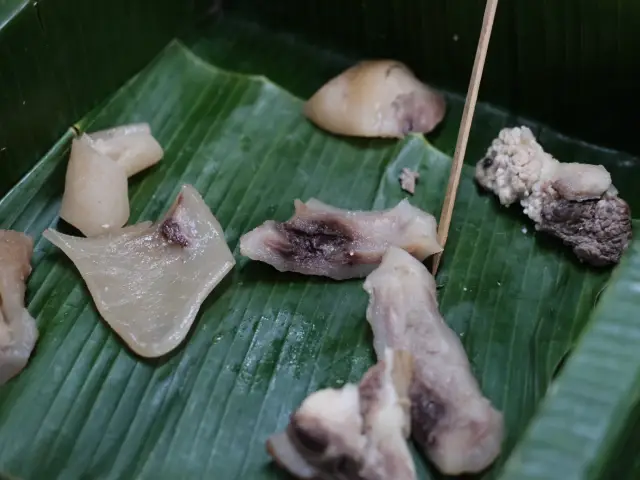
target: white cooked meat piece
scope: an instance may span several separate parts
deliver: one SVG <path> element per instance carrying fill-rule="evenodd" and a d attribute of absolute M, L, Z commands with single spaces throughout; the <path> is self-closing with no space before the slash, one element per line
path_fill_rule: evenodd
<path fill-rule="evenodd" d="M 546 153 L 527 127 L 505 128 L 492 143 L 483 159 L 476 164 L 475 178 L 481 186 L 497 195 L 503 205 L 507 206 L 519 200 L 525 214 L 535 222 L 536 229 L 557 237 L 571 247 L 580 260 L 595 266 L 602 266 L 617 263 L 630 242 L 632 235 L 631 214 L 628 204 L 621 198 L 613 185 L 611 176 L 604 166 L 576 163 L 562 163 Z"/>
<path fill-rule="evenodd" d="M 152 135 L 150 125 L 145 123 L 123 125 L 91 133 L 87 135 L 92 142 L 92 147 L 103 155 L 107 156 L 122 167 L 126 172 L 128 178 L 154 165 L 160 161 L 164 154 L 162 147 Z"/>
<path fill-rule="evenodd" d="M 443 250 L 436 240 L 436 221 L 433 216 L 411 205 L 407 200 L 403 200 L 393 208 L 380 211 L 351 211 L 333 207 L 313 198 L 305 203 L 295 200 L 295 215 L 284 223 L 269 220 L 240 238 L 240 251 L 242 255 L 271 265 L 281 272 L 288 271 L 309 275 L 324 276 L 338 280 L 365 276 L 377 267 L 388 245 L 394 245 L 404 249 L 421 260 Z"/>
<path fill-rule="evenodd" d="M 304 105 L 304 114 L 313 122 L 321 128 L 336 134 L 366 137 L 390 137 L 401 138 L 410 133 L 429 133 L 439 125 L 446 113 L 446 100 L 440 92 L 422 83 L 405 64 L 394 60 L 365 60 L 349 68 L 323 85 Z"/>
<path fill-rule="evenodd" d="M 367 317 L 374 334 L 374 346 L 379 359 L 388 347 L 409 352 L 414 358 L 414 373 L 410 393 L 411 404 L 412 434 L 430 460 L 445 474 L 454 475 L 481 471 L 491 464 L 500 453 L 503 436 L 503 417 L 483 395 L 473 374 L 465 351 L 458 337 L 445 323 L 438 309 L 435 280 L 424 265 L 401 249 L 391 247 L 385 255 L 380 266 L 366 278 L 364 288 L 370 296 Z"/>
<path fill-rule="evenodd" d="M 366 373 L 358 386 L 349 383 L 340 389 L 328 388 L 311 394 L 291 417 L 290 422 L 285 432 L 272 435 L 267 442 L 267 450 L 277 463 L 295 476 L 302 479 L 387 480 L 414 480 L 416 476 L 414 464 L 406 441 L 410 427 L 408 394 L 412 373 L 412 359 L 408 353 L 387 350 L 383 358 Z"/>
<path fill-rule="evenodd" d="M 31 238 L 23 233 L 10 230 L 0 230 L 0 385 L 4 384 L 23 370 L 26 366 L 38 338 L 38 332 L 35 321 L 25 307 L 24 301 L 26 289 L 26 282 L 32 270 L 30 264 L 33 251 L 33 242 Z"/>

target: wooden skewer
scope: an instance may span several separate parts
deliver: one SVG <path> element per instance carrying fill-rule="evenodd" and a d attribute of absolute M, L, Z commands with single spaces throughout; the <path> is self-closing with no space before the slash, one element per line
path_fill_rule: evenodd
<path fill-rule="evenodd" d="M 447 240 L 463 164 L 476 104 L 491 33 L 497 8 L 498 0 L 487 0 L 484 15 L 483 22 L 468 90 L 459 131 L 445 198 L 438 228 L 438 240 L 443 249 Z M 442 255 L 442 251 L 434 256 L 432 266 L 432 274 L 436 275 Z"/>

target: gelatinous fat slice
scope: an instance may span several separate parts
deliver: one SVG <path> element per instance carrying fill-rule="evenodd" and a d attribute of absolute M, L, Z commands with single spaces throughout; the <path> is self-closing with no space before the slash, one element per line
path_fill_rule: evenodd
<path fill-rule="evenodd" d="M 503 436 L 503 417 L 483 395 L 472 373 L 466 353 L 458 337 L 443 320 L 438 308 L 435 280 L 425 266 L 403 250 L 391 247 L 385 255 L 379 267 L 367 277 L 363 288 L 371 295 L 366 315 L 374 334 L 374 347 L 379 358 L 383 358 L 388 348 L 408 351 L 413 357 L 414 371 L 410 394 L 411 401 L 412 435 L 441 472 L 452 475 L 482 471 L 493 462 L 500 452 Z"/>
<path fill-rule="evenodd" d="M 436 221 L 433 216 L 411 205 L 406 199 L 393 208 L 381 211 L 348 211 L 325 204 L 315 199 L 311 199 L 305 203 L 295 200 L 295 215 L 286 222 L 280 223 L 270 220 L 242 236 L 240 240 L 240 251 L 242 255 L 271 265 L 280 271 L 290 271 L 304 274 L 325 276 L 338 280 L 365 276 L 377 267 L 386 249 L 392 244 L 409 252 L 421 261 L 427 257 L 442 250 L 436 239 Z"/>
<path fill-rule="evenodd" d="M 397 61 L 389 60 L 371 60 L 361 62 L 350 68 L 328 82 L 315 93 L 304 106 L 304 113 L 310 120 L 323 129 L 341 135 L 368 137 L 392 137 L 401 138 L 410 132 L 427 133 L 433 130 L 442 120 L 446 111 L 446 103 L 443 95 L 435 90 L 419 81 L 407 66 Z"/>
<path fill-rule="evenodd" d="M 23 233 L 9 230 L 0 230 L 0 385 L 4 384 L 24 369 L 38 338 L 38 332 L 35 321 L 26 309 L 24 302 L 26 287 L 25 283 L 31 272 L 31 267 L 30 263 L 33 250 L 33 240 Z"/>
<path fill-rule="evenodd" d="M 94 148 L 92 140 L 85 134 L 73 140 L 66 175 L 64 192 L 59 217 L 75 227 L 88 237 L 97 235 L 120 228 L 127 223 L 130 212 L 129 206 L 127 177 L 125 169 L 120 165 Z"/>
<path fill-rule="evenodd" d="M 87 136 L 93 141 L 93 147 L 102 154 L 112 159 L 125 169 L 128 178 L 159 162 L 164 153 L 162 148 L 153 136 L 149 125 L 145 123 L 139 123 L 120 126 L 91 133 Z"/>
<path fill-rule="evenodd" d="M 116 232 L 92 238 L 73 237 L 53 230 L 45 231 L 44 236 L 61 249 L 73 261 L 86 283 L 100 314 L 119 336 L 138 354 L 145 357 L 156 357 L 166 354 L 180 344 L 185 337 L 204 299 L 234 266 L 235 261 L 225 241 L 223 230 L 197 191 L 186 184 L 172 206 L 162 220 L 154 224 L 135 225 Z"/>
<path fill-rule="evenodd" d="M 267 450 L 277 463 L 297 477 L 303 479 L 410 480 L 416 479 L 415 467 L 406 442 L 410 429 L 408 392 L 412 374 L 412 359 L 408 353 L 387 350 L 383 358 L 366 373 L 358 386 L 349 384 L 340 389 L 324 389 L 310 395 L 292 416 L 286 431 L 271 436 L 267 442 Z"/>

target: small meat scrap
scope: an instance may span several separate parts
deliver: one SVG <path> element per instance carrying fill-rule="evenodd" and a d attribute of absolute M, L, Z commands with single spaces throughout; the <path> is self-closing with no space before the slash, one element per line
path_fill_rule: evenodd
<path fill-rule="evenodd" d="M 399 178 L 400 179 L 401 187 L 403 190 L 413 195 L 415 191 L 415 185 L 417 180 L 419 179 L 420 175 L 417 171 L 414 171 L 408 168 L 403 168 Z"/>
<path fill-rule="evenodd" d="M 416 480 L 415 468 L 406 440 L 410 432 L 410 412 L 409 391 L 413 370 L 413 359 L 409 353 L 387 349 L 378 363 L 369 369 L 358 385 L 348 384 L 340 389 L 327 388 L 311 394 L 292 415 L 287 429 L 270 437 L 267 442 L 267 451 L 279 465 L 297 478 L 320 480 Z"/>
<path fill-rule="evenodd" d="M 507 206 L 519 201 L 525 214 L 534 221 L 536 230 L 548 233 L 560 239 L 569 246 L 580 260 L 595 266 L 604 266 L 618 263 L 632 238 L 631 212 L 627 203 L 619 197 L 617 189 L 613 185 L 610 173 L 601 165 L 560 162 L 544 151 L 528 127 L 504 128 L 492 143 L 485 156 L 476 165 L 475 177 L 479 184 L 499 197 L 501 204 Z"/>

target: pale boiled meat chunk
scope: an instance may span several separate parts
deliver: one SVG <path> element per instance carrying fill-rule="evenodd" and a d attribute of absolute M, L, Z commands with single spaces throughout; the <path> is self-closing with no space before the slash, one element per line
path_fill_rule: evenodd
<path fill-rule="evenodd" d="M 35 321 L 25 307 L 24 301 L 26 289 L 26 281 L 32 271 L 30 263 L 33 251 L 33 242 L 31 238 L 23 233 L 9 230 L 0 230 L 0 385 L 4 384 L 23 370 L 26 366 L 38 338 L 38 331 Z"/>
<path fill-rule="evenodd" d="M 60 217 L 83 233 L 87 237 L 95 236 L 120 229 L 127 223 L 130 213 L 128 193 L 128 178 L 156 164 L 163 157 L 163 149 L 151 134 L 150 126 L 145 123 L 123 125 L 89 134 L 79 134 L 72 142 L 70 155 L 65 178 L 65 186 L 60 209 Z"/>
<path fill-rule="evenodd" d="M 128 178 L 158 163 L 164 155 L 163 149 L 153 136 L 149 124 L 145 123 L 138 123 L 119 126 L 87 134 L 92 141 L 93 148 L 123 167 Z"/>
<path fill-rule="evenodd" d="M 371 295 L 366 315 L 374 334 L 374 347 L 380 359 L 388 348 L 405 350 L 414 356 L 414 375 L 410 391 L 412 424 L 412 434 L 430 460 L 445 474 L 454 475 L 481 471 L 490 465 L 500 453 L 503 436 L 503 417 L 483 395 L 473 374 L 465 351 L 458 337 L 443 320 L 438 308 L 435 279 L 422 263 L 401 249 L 391 247 L 385 255 L 379 267 L 367 277 L 363 288 Z"/>
<path fill-rule="evenodd" d="M 405 199 L 392 208 L 379 211 L 350 211 L 331 206 L 315 199 L 310 199 L 305 203 L 295 200 L 295 215 L 284 223 L 269 220 L 241 237 L 240 242 L 240 252 L 243 256 L 270 264 L 280 272 L 289 271 L 309 275 L 324 276 L 338 280 L 365 276 L 377 267 L 386 249 L 392 245 L 402 248 L 421 260 L 443 250 L 436 238 L 436 221 L 433 216 L 413 206 Z"/>
<path fill-rule="evenodd" d="M 446 113 L 446 101 L 442 93 L 421 82 L 405 64 L 395 60 L 380 59 L 362 61 L 349 68 L 323 85 L 304 105 L 304 115 L 322 129 L 341 135 L 368 137 L 389 137 L 402 138 L 410 133 L 429 133 L 439 125 Z"/>
<path fill-rule="evenodd" d="M 84 134 L 73 140 L 65 178 L 65 184 L 60 211 L 60 217 L 88 237 L 103 234 L 109 231 L 118 230 L 127 223 L 130 213 L 127 176 L 124 168 L 107 156 L 95 149 L 91 138 Z"/>
<path fill-rule="evenodd" d="M 176 348 L 186 336 L 203 301 L 236 263 L 225 240 L 223 229 L 194 187 L 185 185 L 164 218 L 154 224 L 147 222 L 97 237 L 83 238 L 66 235 L 53 230 L 45 231 L 44 236 L 61 249 L 75 264 L 87 285 L 99 312 L 112 329 L 138 354 L 145 357 L 161 356 Z"/>
<path fill-rule="evenodd" d="M 406 441 L 410 428 L 408 392 L 413 369 L 411 356 L 405 352 L 395 352 L 387 350 L 382 360 L 368 370 L 359 385 L 348 384 L 339 389 L 328 388 L 311 394 L 293 414 L 286 431 L 271 436 L 267 442 L 267 450 L 279 465 L 300 479 L 391 480 L 412 480 L 416 478 L 415 468 Z"/>

